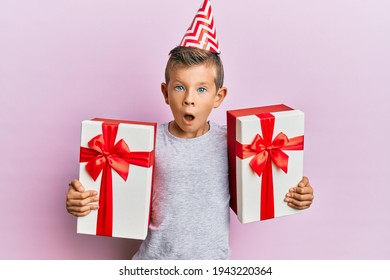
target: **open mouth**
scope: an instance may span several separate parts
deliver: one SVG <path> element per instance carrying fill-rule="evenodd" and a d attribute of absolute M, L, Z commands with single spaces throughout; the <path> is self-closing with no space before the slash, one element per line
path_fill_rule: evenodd
<path fill-rule="evenodd" d="M 194 120 L 195 118 L 193 115 L 189 114 L 185 114 L 184 116 L 185 120 L 190 121 Z"/>

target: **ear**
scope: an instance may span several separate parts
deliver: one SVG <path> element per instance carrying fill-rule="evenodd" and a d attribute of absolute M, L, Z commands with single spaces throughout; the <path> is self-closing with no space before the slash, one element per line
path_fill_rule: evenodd
<path fill-rule="evenodd" d="M 161 86 L 161 91 L 164 97 L 166 105 L 167 104 L 169 104 L 168 97 L 168 87 L 166 83 L 162 83 Z"/>
<path fill-rule="evenodd" d="M 221 104 L 227 95 L 227 88 L 225 87 L 221 87 L 217 92 L 215 97 L 214 104 L 213 108 L 218 108 Z"/>

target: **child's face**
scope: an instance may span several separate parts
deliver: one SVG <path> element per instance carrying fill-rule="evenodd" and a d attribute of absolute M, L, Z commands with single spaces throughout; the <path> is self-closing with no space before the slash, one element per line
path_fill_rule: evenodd
<path fill-rule="evenodd" d="M 181 138 L 192 138 L 200 136 L 207 132 L 209 128 L 207 121 L 210 114 L 213 108 L 217 108 L 222 102 L 227 93 L 227 89 L 223 87 L 217 90 L 215 84 L 216 68 L 205 64 L 188 67 L 183 67 L 177 66 L 170 70 L 170 79 L 168 84 L 162 83 L 161 88 L 166 102 L 170 107 L 173 114 L 174 120 L 169 127 L 169 131 L 174 135 Z"/>

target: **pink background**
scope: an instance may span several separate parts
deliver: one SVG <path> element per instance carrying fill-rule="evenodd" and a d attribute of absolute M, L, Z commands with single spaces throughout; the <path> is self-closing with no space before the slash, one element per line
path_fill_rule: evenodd
<path fill-rule="evenodd" d="M 231 109 L 283 103 L 306 112 L 306 145 L 304 170 L 315 188 L 315 202 L 311 209 L 298 215 L 257 223 L 242 225 L 231 215 L 231 246 L 233 259 L 388 259 L 390 255 L 389 237 L 390 233 L 390 188 L 388 182 L 390 150 L 388 146 L 390 111 L 390 2 L 386 0 L 357 1 L 353 0 L 310 1 L 306 0 L 283 1 L 257 0 L 230 1 L 214 0 L 213 6 L 226 74 L 226 84 L 229 94 L 223 105 L 212 114 L 211 119 L 225 124 L 225 111 Z M 164 122 L 171 120 L 169 108 L 164 104 L 159 90 L 169 50 L 177 45 L 202 1 L 145 1 L 3 0 L 0 4 L 0 142 L 1 167 L 0 172 L 0 259 L 130 259 L 140 241 L 81 235 L 76 234 L 76 219 L 65 211 L 65 196 L 68 182 L 77 176 L 81 120 L 98 117 Z"/>

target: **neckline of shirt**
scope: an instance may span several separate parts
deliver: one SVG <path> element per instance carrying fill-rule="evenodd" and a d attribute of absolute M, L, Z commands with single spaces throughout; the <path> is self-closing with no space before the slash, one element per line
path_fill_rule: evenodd
<path fill-rule="evenodd" d="M 165 123 L 163 129 L 164 129 L 164 133 L 171 139 L 181 142 L 188 142 L 186 143 L 192 142 L 196 142 L 206 140 L 211 136 L 208 135 L 211 135 L 213 130 L 214 130 L 214 124 L 210 121 L 208 121 L 209 125 L 209 130 L 205 133 L 203 135 L 193 138 L 181 138 L 174 135 L 169 131 L 169 123 Z"/>

